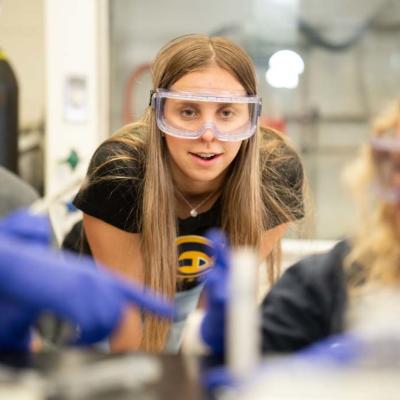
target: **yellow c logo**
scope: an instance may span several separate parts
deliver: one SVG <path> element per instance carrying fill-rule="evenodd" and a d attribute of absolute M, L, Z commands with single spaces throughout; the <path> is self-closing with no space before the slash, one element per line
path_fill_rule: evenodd
<path fill-rule="evenodd" d="M 178 270 L 178 277 L 180 278 L 193 279 L 205 273 L 212 265 L 212 259 L 210 250 L 210 242 L 205 237 L 194 235 L 188 235 L 184 236 L 177 237 L 178 259 L 179 263 Z"/>

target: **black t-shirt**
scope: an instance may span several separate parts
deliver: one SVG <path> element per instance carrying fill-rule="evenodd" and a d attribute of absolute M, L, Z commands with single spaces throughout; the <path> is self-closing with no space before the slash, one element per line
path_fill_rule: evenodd
<path fill-rule="evenodd" d="M 347 279 L 343 267 L 343 261 L 350 249 L 348 242 L 341 241 L 329 253 L 315 255 L 305 258 L 286 270 L 284 274 L 268 293 L 261 306 L 262 318 L 262 352 L 267 353 L 294 352 L 334 334 L 340 333 L 343 329 L 344 318 L 347 296 L 346 283 Z"/>
<path fill-rule="evenodd" d="M 133 233 L 140 233 L 140 220 L 142 205 L 142 188 L 144 173 L 144 154 L 119 141 L 110 141 L 102 144 L 97 150 L 91 160 L 88 171 L 88 180 L 91 184 L 84 184 L 74 200 L 74 205 L 85 213 L 102 220 L 120 229 Z M 204 233 L 211 228 L 217 228 L 221 226 L 221 217 L 222 205 L 219 198 L 213 206 L 207 211 L 194 218 L 178 219 L 177 224 L 178 232 L 177 241 L 179 265 L 178 270 L 178 290 L 184 290 L 196 286 L 199 282 L 199 278 L 210 268 L 210 249 Z M 302 195 L 303 170 L 299 159 L 295 156 L 290 158 L 290 163 L 282 164 L 279 175 L 270 176 L 266 174 L 269 180 L 275 179 L 286 184 L 288 188 L 292 188 L 292 194 L 284 194 L 285 198 L 278 200 L 292 207 L 294 202 L 301 202 L 298 213 L 294 215 L 292 219 L 297 219 L 303 217 Z M 270 228 L 287 221 L 287 217 L 270 211 Z M 83 247 L 89 251 L 85 237 Z M 273 160 L 264 163 L 266 169 Z M 292 151 L 288 146 L 284 145 L 288 152 Z M 121 156 L 125 156 L 125 161 L 117 158 Z M 75 247 L 73 244 L 65 247 Z"/>

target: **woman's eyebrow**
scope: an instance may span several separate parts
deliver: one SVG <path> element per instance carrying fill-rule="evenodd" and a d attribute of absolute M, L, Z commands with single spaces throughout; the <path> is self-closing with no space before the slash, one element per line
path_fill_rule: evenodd
<path fill-rule="evenodd" d="M 174 100 L 174 103 L 178 105 L 184 105 L 193 106 L 197 106 L 199 102 L 187 100 L 181 99 L 178 99 Z"/>

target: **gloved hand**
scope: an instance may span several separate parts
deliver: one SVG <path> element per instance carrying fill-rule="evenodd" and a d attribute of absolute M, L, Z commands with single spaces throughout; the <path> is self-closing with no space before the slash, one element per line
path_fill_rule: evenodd
<path fill-rule="evenodd" d="M 29 339 L 29 327 L 43 311 L 49 311 L 79 326 L 80 335 L 76 342 L 78 344 L 89 344 L 103 339 L 108 336 L 120 321 L 124 307 L 131 304 L 166 317 L 172 317 L 172 306 L 160 297 L 153 295 L 140 286 L 125 282 L 102 267 L 98 266 L 90 259 L 63 253 L 53 251 L 43 245 L 45 241 L 41 240 L 39 245 L 34 243 L 34 235 L 18 234 L 14 226 L 11 230 L 11 234 L 7 235 L 6 224 L 0 224 L 0 350 L 26 350 Z M 38 219 L 26 213 L 26 219 Z M 22 236 L 29 240 L 17 239 Z"/>
<path fill-rule="evenodd" d="M 8 351 L 19 352 L 24 351 L 22 352 L 28 351 L 31 337 L 30 333 L 30 328 L 38 317 L 37 310 L 29 306 L 21 307 L 21 305 L 13 301 L 3 298 L 0 293 L 0 352 Z"/>
<path fill-rule="evenodd" d="M 30 338 L 30 328 L 38 317 L 40 311 L 29 305 L 22 307 L 18 302 L 4 297 L 0 290 L 0 351 L 10 350 L 11 351 L 25 351 L 29 348 Z M 36 216 L 32 215 L 27 211 L 22 209 L 14 212 L 5 217 L 0 220 L 0 235 L 7 235 L 7 237 L 23 240 L 27 240 L 40 245 L 48 246 L 50 242 L 50 224 L 47 216 Z M 0 281 L 0 285 L 8 284 L 8 279 Z M 0 256 L 0 269 L 2 264 Z"/>
<path fill-rule="evenodd" d="M 44 215 L 34 215 L 24 209 L 20 209 L 11 213 L 0 220 L 0 233 L 16 239 L 29 241 L 33 243 L 40 244 L 47 246 L 51 244 L 51 234 L 50 223 L 48 217 Z"/>
<path fill-rule="evenodd" d="M 228 299 L 228 284 L 229 260 L 230 256 L 226 238 L 222 232 L 217 230 L 212 230 L 207 233 L 207 237 L 212 243 L 212 253 L 214 265 L 211 271 L 207 275 L 205 287 L 207 302 L 206 313 L 201 325 L 200 331 L 203 341 L 210 347 L 214 354 L 220 355 L 224 353 L 225 341 L 225 336 L 226 306 Z"/>
<path fill-rule="evenodd" d="M 332 364 L 347 365 L 361 358 L 362 355 L 366 355 L 367 350 L 363 341 L 362 338 L 350 333 L 339 334 L 334 335 L 315 343 L 296 353 L 294 357 L 295 360 L 305 361 L 309 361 L 316 364 L 318 362 L 326 362 Z"/>

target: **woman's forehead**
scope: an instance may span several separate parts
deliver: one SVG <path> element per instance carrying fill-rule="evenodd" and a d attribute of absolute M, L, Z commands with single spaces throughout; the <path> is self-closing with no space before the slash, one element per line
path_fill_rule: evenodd
<path fill-rule="evenodd" d="M 169 109 L 185 107 L 194 107 L 197 109 L 220 109 L 221 106 L 234 108 L 238 110 L 240 109 L 244 110 L 248 110 L 249 104 L 224 101 L 222 98 L 220 102 L 210 102 L 193 100 L 183 99 L 176 99 L 172 100 L 168 98 L 165 103 L 165 109 Z"/>
<path fill-rule="evenodd" d="M 246 91 L 240 82 L 229 72 L 217 66 L 210 66 L 204 69 L 187 73 L 174 83 L 170 88 L 172 90 L 189 92 L 204 93 L 233 92 L 245 95 Z"/>

